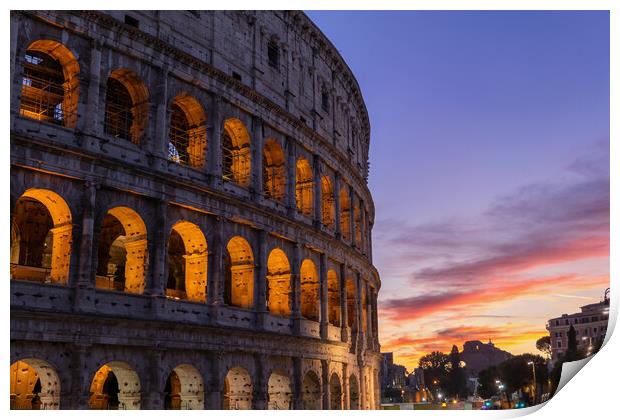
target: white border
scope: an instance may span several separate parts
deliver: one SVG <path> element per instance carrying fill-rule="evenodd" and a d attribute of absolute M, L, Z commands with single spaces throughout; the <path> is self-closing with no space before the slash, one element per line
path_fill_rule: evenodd
<path fill-rule="evenodd" d="M 351 8 L 369 10 L 378 8 L 396 10 L 408 9 L 419 10 L 436 10 L 440 9 L 469 10 L 610 10 L 611 38 L 610 51 L 611 115 L 620 115 L 618 104 L 620 90 L 617 82 L 620 69 L 618 61 L 619 53 L 620 2 L 611 0 L 592 0 L 588 1 L 568 0 L 425 0 L 413 0 L 405 1 L 385 0 L 379 3 L 362 0 L 351 2 L 332 0 L 296 1 L 269 0 L 260 2 L 254 1 L 202 2 L 196 1 L 166 2 L 159 0 L 145 2 L 108 0 L 84 2 L 75 1 L 8 3 L 9 7 L 29 9 L 82 9 L 86 6 L 93 9 L 261 9 L 269 10 L 292 9 L 338 10 Z M 376 416 L 395 418 L 411 417 L 420 419 L 457 416 L 464 419 L 512 417 L 530 413 L 532 419 L 569 418 L 608 419 L 616 402 L 616 378 L 620 378 L 620 341 L 609 333 L 606 344 L 597 355 L 589 360 L 588 366 L 573 379 L 541 410 L 533 409 L 501 411 L 406 411 L 356 412 L 320 412 L 321 417 L 334 418 L 338 416 L 369 418 Z M 618 135 L 618 122 L 611 118 L 611 229 L 610 233 L 611 247 L 610 258 L 611 264 L 612 302 L 608 332 L 612 332 L 618 316 L 618 297 L 614 292 L 618 282 L 616 278 L 620 262 L 618 218 L 620 147 Z M 182 417 L 200 417 L 235 418 L 246 417 L 270 419 L 293 415 L 308 418 L 317 415 L 312 412 L 251 412 L 183 412 Z M 4 342 L 2 357 L 5 369 L 9 367 L 9 284 L 7 275 L 2 283 L 4 316 L 3 330 Z M 18 418 L 48 417 L 53 418 L 76 418 L 87 413 L 65 411 L 41 413 L 12 412 L 10 416 Z M 9 141 L 4 141 L 2 148 L 3 169 L 2 197 L 9 197 Z M 2 68 L 4 78 L 3 91 L 5 102 L 2 121 L 6 135 L 9 124 L 9 68 L 6 64 Z M 87 412 L 89 417 L 117 416 L 130 417 L 143 416 L 145 412 Z M 4 42 L 2 46 L 4 57 L 8 57 L 10 30 L 8 23 L 9 10 L 5 9 L 5 24 L 2 28 Z M 0 267 L 8 267 L 8 242 L 0 256 Z M 9 240 L 8 223 L 1 223 L 0 230 L 2 237 Z M 0 395 L 7 395 L 9 382 L 5 380 L 0 385 Z M 3 216 L 8 220 L 8 201 L 2 200 Z M 163 417 L 167 415 L 163 412 L 149 412 L 148 416 Z M 2 406 L 8 410 L 8 398 L 2 400 Z"/>

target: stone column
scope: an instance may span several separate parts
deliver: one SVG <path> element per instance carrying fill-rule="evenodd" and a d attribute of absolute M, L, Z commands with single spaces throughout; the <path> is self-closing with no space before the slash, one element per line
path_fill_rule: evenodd
<path fill-rule="evenodd" d="M 350 390 L 348 370 L 348 365 L 345 363 L 343 363 L 342 375 L 343 379 L 343 387 L 342 392 L 343 398 L 343 402 L 342 406 L 344 410 L 350 410 Z"/>
<path fill-rule="evenodd" d="M 372 301 L 371 288 L 364 281 L 364 287 L 366 290 L 366 321 L 367 325 L 366 336 L 366 342 L 367 348 L 372 348 L 374 338 L 372 316 L 372 307 L 371 303 Z"/>
<path fill-rule="evenodd" d="M 140 409 L 163 409 L 163 393 L 165 385 L 161 380 L 160 369 L 161 371 L 161 351 L 154 349 L 149 351 L 145 356 L 148 361 L 149 366 L 148 371 L 148 380 L 141 383 L 142 391 Z M 144 387 L 146 381 L 146 390 Z"/>
<path fill-rule="evenodd" d="M 364 287 L 361 277 L 360 273 L 356 271 L 356 295 L 357 331 L 357 336 L 356 338 L 358 346 L 355 347 L 360 350 L 358 351 L 363 351 L 364 335 L 362 322 L 363 318 L 362 303 L 362 287 Z"/>
<path fill-rule="evenodd" d="M 89 409 L 90 381 L 91 379 L 88 374 L 87 363 L 88 356 L 91 350 L 90 346 L 82 344 L 75 344 L 70 354 L 71 360 L 70 371 L 71 369 L 71 388 L 67 395 L 61 395 L 60 401 L 61 409 Z M 68 400 L 68 404 L 65 405 L 65 400 Z M 61 392 L 63 391 L 61 387 Z"/>
<path fill-rule="evenodd" d="M 293 409 L 298 410 L 303 409 L 303 392 L 302 385 L 303 387 L 302 366 L 302 359 L 299 357 L 292 357 L 293 365 L 293 375 L 292 382 L 293 390 L 292 388 L 293 398 Z"/>
<path fill-rule="evenodd" d="M 223 119 L 221 115 L 221 96 L 217 95 L 213 95 L 212 100 L 212 105 L 209 117 L 207 151 L 207 169 L 209 176 L 209 180 L 211 188 L 219 188 L 222 184 L 222 147 L 221 143 L 222 137 Z"/>
<path fill-rule="evenodd" d="M 296 196 L 296 147 L 295 140 L 291 137 L 287 137 L 286 142 L 286 168 L 287 172 L 286 183 L 286 197 L 285 199 L 287 210 L 289 217 L 293 217 L 297 211 Z"/>
<path fill-rule="evenodd" d="M 225 245 L 223 241 L 224 218 L 218 216 L 215 221 L 214 232 L 212 242 L 209 246 L 210 252 L 210 257 L 208 263 L 208 277 L 207 282 L 208 286 L 207 301 L 210 305 L 218 306 L 224 303 L 224 272 L 223 261 L 225 249 Z M 212 315 L 217 314 L 217 309 L 213 309 Z"/>
<path fill-rule="evenodd" d="M 347 294 L 346 287 L 346 263 L 342 263 L 340 266 L 339 281 L 340 279 L 340 297 L 341 309 L 340 307 L 341 315 L 341 341 L 347 342 L 349 337 L 350 333 L 348 326 Z"/>
<path fill-rule="evenodd" d="M 103 133 L 103 120 L 105 112 L 105 104 L 100 96 L 101 88 L 101 42 L 97 40 L 92 40 L 91 43 L 90 71 L 88 81 L 88 89 L 85 102 L 86 107 L 86 111 L 78 120 L 78 126 L 86 133 L 97 137 L 101 137 Z M 103 104 L 103 109 L 99 109 L 100 104 Z M 88 148 L 87 144 L 83 145 Z"/>
<path fill-rule="evenodd" d="M 366 217 L 365 204 L 363 200 L 360 200 L 360 231 L 361 233 L 360 238 L 360 242 L 359 246 L 360 250 L 363 254 L 366 254 L 366 242 L 365 237 L 366 229 L 365 225 L 366 221 Z"/>
<path fill-rule="evenodd" d="M 366 401 L 367 396 L 366 375 L 366 369 L 362 360 L 360 364 L 358 357 L 359 371 L 359 379 L 360 377 L 359 386 L 359 395 L 360 409 L 367 409 L 367 399 Z"/>
<path fill-rule="evenodd" d="M 350 242 L 351 246 L 355 246 L 356 241 L 355 226 L 355 205 L 357 199 L 353 187 L 349 185 L 349 222 Z"/>
<path fill-rule="evenodd" d="M 169 126 L 170 108 L 168 105 L 168 83 L 169 71 L 167 67 L 164 67 L 159 74 L 160 79 L 155 91 L 158 95 L 153 95 L 153 100 L 155 103 L 151 105 L 151 111 L 150 115 L 155 119 L 154 124 L 149 124 L 149 127 L 154 127 L 154 132 L 150 133 L 151 143 L 147 148 L 155 158 L 154 167 L 160 170 L 165 170 L 167 166 L 167 162 L 168 158 L 167 154 L 169 138 Z"/>
<path fill-rule="evenodd" d="M 89 312 L 94 310 L 94 274 L 93 265 L 94 233 L 94 211 L 96 203 L 96 197 L 97 185 L 92 182 L 86 182 L 83 200 L 82 227 L 79 250 L 79 262 L 77 279 L 75 287 L 75 299 L 74 303 L 76 310 Z"/>
<path fill-rule="evenodd" d="M 292 309 L 291 314 L 293 325 L 293 330 L 294 334 L 299 335 L 301 331 L 301 279 L 300 275 L 301 255 L 301 244 L 297 241 L 293 246 L 293 251 L 291 269 L 291 301 L 292 299 L 291 306 Z"/>
<path fill-rule="evenodd" d="M 373 334 L 374 340 L 374 344 L 373 348 L 375 351 L 379 351 L 378 328 L 378 312 L 377 295 L 378 297 L 377 291 L 373 289 L 372 306 Z"/>
<path fill-rule="evenodd" d="M 322 395 L 323 405 L 322 409 L 327 410 L 331 409 L 330 387 L 329 368 L 329 364 L 327 360 L 321 360 L 322 376 L 321 374 L 322 382 Z"/>
<path fill-rule="evenodd" d="M 340 191 L 341 186 L 340 183 L 340 173 L 336 171 L 334 178 L 334 198 L 335 220 L 335 235 L 337 239 L 341 239 L 342 235 L 341 228 L 341 214 Z"/>
<path fill-rule="evenodd" d="M 167 244 L 169 235 L 167 219 L 168 202 L 165 200 L 159 200 L 156 204 L 156 214 L 154 226 L 151 226 L 150 232 L 149 251 L 152 255 L 151 259 L 153 269 L 150 278 L 150 283 L 147 288 L 147 293 L 153 296 L 165 297 L 165 291 L 167 279 Z"/>
<path fill-rule="evenodd" d="M 209 383 L 205 388 L 205 395 L 206 409 L 215 410 L 219 410 L 223 408 L 222 406 L 223 396 L 222 394 L 223 390 L 222 376 L 221 372 L 222 364 L 222 352 L 212 354 L 211 359 L 211 374 Z"/>
<path fill-rule="evenodd" d="M 252 409 L 260 409 L 262 410 L 267 409 L 268 398 L 267 383 L 265 376 L 267 373 L 265 368 L 266 362 L 266 356 L 257 352 L 254 356 L 255 368 L 255 377 L 252 402 Z"/>
<path fill-rule="evenodd" d="M 267 261 L 268 257 L 267 252 L 267 235 L 266 231 L 262 229 L 257 231 L 257 264 L 254 273 L 254 283 L 255 281 L 254 294 L 255 308 L 257 313 L 256 318 L 256 323 L 258 329 L 263 329 L 266 321 L 267 307 L 266 303 L 267 287 L 267 282 L 266 278 L 267 274 Z"/>
<path fill-rule="evenodd" d="M 320 158 L 318 154 L 314 154 L 313 157 L 313 194 L 314 226 L 319 229 L 322 225 L 322 206 L 321 169 L 321 162 Z"/>
<path fill-rule="evenodd" d="M 263 133 L 263 122 L 261 118 L 257 116 L 253 116 L 252 121 L 252 137 L 251 141 L 252 147 L 252 152 L 251 173 L 252 171 L 251 185 L 255 195 L 255 199 L 262 197 L 263 191 L 263 146 L 264 142 Z"/>
<path fill-rule="evenodd" d="M 319 259 L 319 278 L 320 282 L 319 284 L 320 320 L 320 335 L 323 340 L 327 340 L 328 336 L 329 315 L 328 306 L 328 290 L 327 267 L 327 257 L 325 253 L 321 253 Z"/>

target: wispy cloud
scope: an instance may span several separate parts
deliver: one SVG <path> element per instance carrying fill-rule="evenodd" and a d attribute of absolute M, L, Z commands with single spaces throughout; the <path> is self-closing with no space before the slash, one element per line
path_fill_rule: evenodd
<path fill-rule="evenodd" d="M 385 328 L 393 331 L 405 321 L 410 322 L 430 317 L 441 317 L 448 323 L 472 317 L 498 319 L 519 316 L 512 313 L 501 315 L 486 314 L 484 309 L 497 308 L 519 299 L 544 296 L 558 300 L 578 298 L 582 290 L 607 287 L 609 280 L 609 213 L 610 191 L 607 151 L 603 150 L 598 157 L 582 158 L 569 165 L 565 174 L 560 180 L 527 185 L 499 198 L 477 217 L 468 219 L 450 219 L 430 224 L 411 226 L 394 220 L 381 222 L 381 233 L 375 237 L 375 248 L 390 249 L 390 255 L 384 257 L 390 266 L 386 274 L 382 270 L 383 282 L 390 281 L 391 275 L 409 283 L 402 288 L 411 292 L 385 297 L 379 304 Z M 414 345 L 418 350 L 445 342 L 447 329 L 430 336 L 392 339 L 387 343 L 390 348 Z M 504 337 L 504 342 L 509 342 L 509 336 L 528 336 L 527 331 L 514 331 L 509 328 L 508 332 L 491 329 L 486 331 L 490 337 Z M 586 261 L 597 261 L 594 272 L 583 267 Z M 453 340 L 467 337 L 468 329 L 465 334 L 447 336 Z M 542 328 L 529 328 L 538 334 Z"/>

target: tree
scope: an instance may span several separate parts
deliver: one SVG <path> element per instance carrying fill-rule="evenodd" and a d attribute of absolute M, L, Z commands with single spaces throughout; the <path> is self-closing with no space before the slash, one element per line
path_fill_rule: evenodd
<path fill-rule="evenodd" d="M 426 386 L 435 392 L 439 389 L 446 383 L 449 363 L 449 357 L 444 353 L 435 351 L 422 357 L 419 361 L 419 367 L 424 371 L 424 378 Z"/>
<path fill-rule="evenodd" d="M 551 337 L 549 336 L 543 336 L 536 341 L 536 347 L 538 350 L 546 355 L 548 359 L 550 359 L 552 354 L 551 347 Z"/>
<path fill-rule="evenodd" d="M 578 360 L 584 357 L 579 350 L 576 335 L 576 331 L 571 323 L 568 333 L 568 344 L 564 359 L 562 360 L 565 362 L 569 362 Z"/>
<path fill-rule="evenodd" d="M 456 398 L 464 396 L 467 392 L 464 370 L 461 366 L 460 355 L 457 346 L 453 345 L 449 358 L 449 363 L 448 382 L 446 385 L 446 390 L 449 395 Z"/>

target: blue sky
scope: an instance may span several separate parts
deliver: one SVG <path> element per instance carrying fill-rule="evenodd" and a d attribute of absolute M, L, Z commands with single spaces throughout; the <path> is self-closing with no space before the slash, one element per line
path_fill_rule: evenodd
<path fill-rule="evenodd" d="M 562 287 L 593 299 L 601 294 L 601 278 L 608 277 L 609 258 L 601 248 L 608 239 L 609 165 L 609 13 L 596 11 L 402 11 L 312 11 L 307 14 L 332 41 L 352 69 L 362 89 L 371 120 L 370 183 L 377 211 L 373 238 L 375 262 L 382 276 L 382 335 L 388 344 L 420 326 L 433 324 L 428 319 L 390 320 L 390 310 L 398 307 L 401 312 L 406 302 L 394 303 L 399 296 L 423 300 L 426 293 L 431 301 L 437 293 L 420 270 L 443 271 L 447 268 L 484 259 L 518 243 L 520 252 L 528 235 L 543 241 L 548 237 L 558 239 L 558 249 L 571 249 L 572 261 L 540 260 L 522 280 L 535 278 L 535 274 L 575 276 L 583 287 L 583 276 L 593 279 L 592 288 L 574 288 L 563 280 Z M 497 222 L 500 209 L 511 215 L 524 206 L 537 218 L 544 212 L 558 232 L 542 229 L 538 219 L 520 222 L 519 229 Z M 583 299 L 557 299 L 547 305 L 548 313 L 540 313 L 541 319 L 558 315 L 553 311 L 577 310 Z M 564 235 L 567 222 L 556 222 L 563 216 L 553 217 L 567 207 L 584 208 L 579 220 L 569 218 L 576 235 Z M 589 220 L 592 201 L 598 203 L 595 233 L 584 232 L 580 227 Z M 426 332 L 429 337 L 442 326 L 453 327 L 439 309 L 432 314 L 437 327 Z M 533 322 L 518 331 L 525 336 L 537 331 Z M 505 272 L 499 277 L 514 279 L 515 272 Z M 574 251 L 575 243 L 584 244 L 582 253 Z M 501 306 L 514 308 L 515 302 L 502 301 Z M 407 354 L 420 353 L 411 344 Z M 515 349 L 530 349 L 510 342 Z"/>

